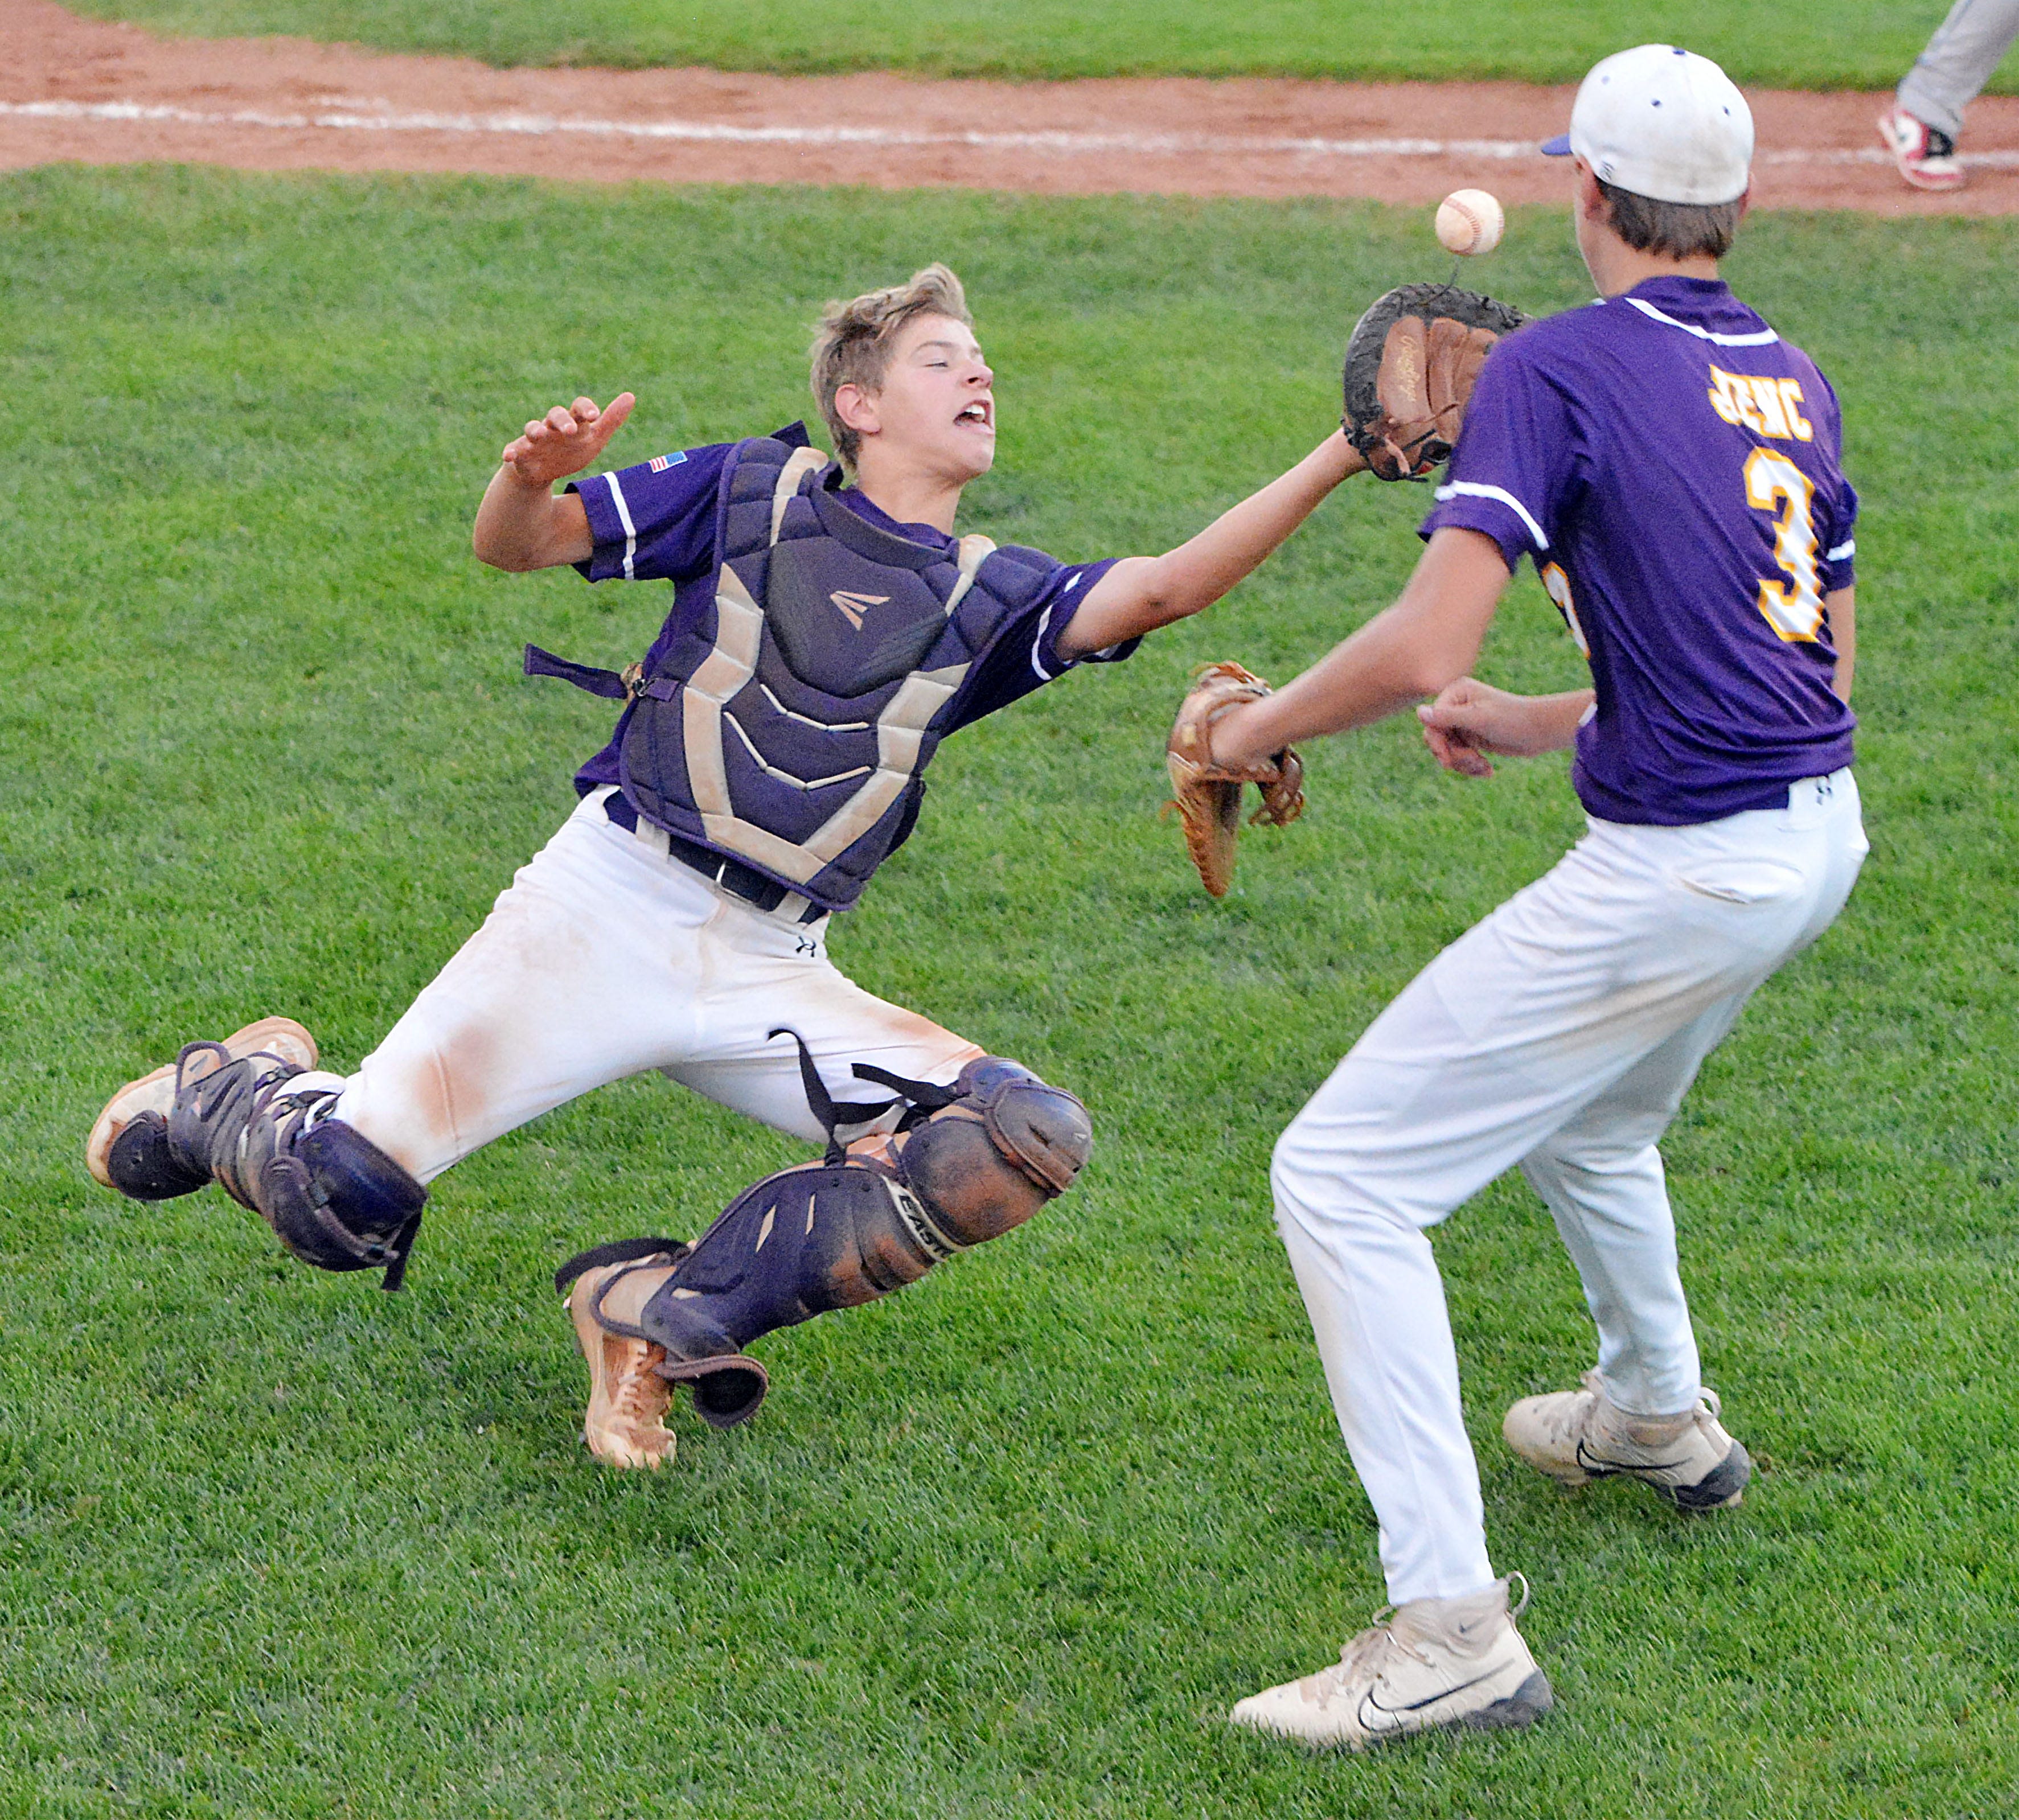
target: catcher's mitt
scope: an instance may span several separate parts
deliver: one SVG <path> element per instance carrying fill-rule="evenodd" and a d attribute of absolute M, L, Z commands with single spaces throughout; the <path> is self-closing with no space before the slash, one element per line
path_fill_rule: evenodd
<path fill-rule="evenodd" d="M 1423 480 L 1448 456 L 1459 434 L 1465 406 L 1486 357 L 1499 339 L 1528 320 L 1521 311 L 1477 293 L 1444 285 L 1416 284 L 1392 289 L 1366 310 L 1350 337 L 1344 361 L 1343 429 L 1378 478 Z"/>
<path fill-rule="evenodd" d="M 1243 785 L 1253 781 L 1260 789 L 1262 801 L 1249 821 L 1282 826 L 1298 818 L 1305 807 L 1301 760 L 1292 748 L 1247 767 L 1228 767 L 1213 761 L 1209 731 L 1214 721 L 1238 704 L 1267 695 L 1268 685 L 1236 662 L 1223 662 L 1202 669 L 1180 707 L 1167 747 L 1167 763 L 1175 800 L 1191 857 L 1209 895 L 1224 897 L 1232 882 Z"/>

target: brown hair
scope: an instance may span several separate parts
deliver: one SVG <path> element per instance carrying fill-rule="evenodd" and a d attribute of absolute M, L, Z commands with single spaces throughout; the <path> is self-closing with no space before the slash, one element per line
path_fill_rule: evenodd
<path fill-rule="evenodd" d="M 852 468 L 861 444 L 858 433 L 840 420 L 835 407 L 836 394 L 845 382 L 875 391 L 884 379 L 892 344 L 903 325 L 919 315 L 936 314 L 973 327 L 960 281 L 946 265 L 936 262 L 917 271 L 904 283 L 867 292 L 846 302 L 831 301 L 824 306 L 810 349 L 810 386 L 829 431 L 836 455 Z"/>
<path fill-rule="evenodd" d="M 1716 205 L 1688 205 L 1648 198 L 1596 179 L 1600 193 L 1610 206 L 1611 227 L 1633 249 L 1682 260 L 1704 255 L 1721 260 L 1733 245 L 1742 210 L 1743 198 Z"/>

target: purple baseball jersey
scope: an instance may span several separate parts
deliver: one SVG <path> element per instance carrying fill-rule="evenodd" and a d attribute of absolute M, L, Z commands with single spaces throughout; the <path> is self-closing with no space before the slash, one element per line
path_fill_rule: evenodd
<path fill-rule="evenodd" d="M 1814 364 L 1716 281 L 1662 277 L 1621 295 L 1528 325 L 1498 345 L 1484 368 L 1445 480 L 1422 532 L 1462 526 L 1493 538 L 1511 569 L 1527 554 L 1592 668 L 1597 708 L 1578 736 L 1573 783 L 1589 814 L 1618 822 L 1684 825 L 1786 803 L 1788 785 L 1850 763 L 1854 718 L 1830 688 L 1836 660 L 1824 596 L 1852 584 L 1856 495 L 1840 470 L 1841 422 L 1836 397 Z"/>
<path fill-rule="evenodd" d="M 591 558 L 574 566 L 590 581 L 669 579 L 675 585 L 675 604 L 643 662 L 650 673 L 676 636 L 698 622 L 711 602 L 719 557 L 715 541 L 717 488 L 731 443 L 683 451 L 568 484 L 582 499 L 596 546 Z M 1114 562 L 1110 559 L 1082 565 L 1060 564 L 1035 604 L 999 633 L 941 712 L 944 731 L 952 732 L 1005 706 L 1081 662 L 1116 662 L 1133 655 L 1140 638 L 1075 658 L 1062 658 L 1057 642 L 1082 600 Z M 852 488 L 838 496 L 867 522 L 915 542 L 956 552 L 958 540 L 929 526 L 897 523 Z M 618 749 L 625 723 L 622 717 L 610 742 L 577 771 L 575 782 L 580 794 L 618 781 Z M 776 440 L 798 448 L 809 444 L 803 424 L 775 432 Z"/>

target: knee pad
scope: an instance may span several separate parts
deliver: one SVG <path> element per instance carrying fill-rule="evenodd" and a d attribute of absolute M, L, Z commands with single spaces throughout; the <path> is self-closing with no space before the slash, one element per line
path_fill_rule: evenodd
<path fill-rule="evenodd" d="M 716 1426 L 729 1427 L 755 1414 L 768 1386 L 764 1370 L 741 1350 L 762 1335 L 829 1311 L 863 1304 L 915 1282 L 937 1263 L 1017 1226 L 1075 1180 L 1090 1151 L 1091 1126 L 1083 1104 L 1012 1062 L 988 1057 L 970 1064 L 950 1089 L 859 1071 L 897 1089 L 912 1101 L 913 1113 L 891 1141 L 895 1162 L 870 1162 L 832 1150 L 826 1162 L 778 1172 L 745 1190 L 691 1247 L 655 1239 L 622 1242 L 580 1254 L 556 1274 L 561 1289 L 589 1268 L 636 1259 L 633 1268 L 660 1267 L 670 1256 L 672 1272 L 645 1304 L 635 1328 L 605 1314 L 607 1279 L 591 1313 L 608 1332 L 651 1342 L 665 1350 L 661 1375 L 691 1385 L 698 1412 Z"/>
<path fill-rule="evenodd" d="M 903 1135 L 897 1162 L 898 1178 L 922 1201 L 955 1249 L 965 1249 L 998 1236 L 1026 1220 L 1046 1202 L 1071 1187 L 1090 1155 L 1092 1132 L 1086 1109 L 1074 1094 L 1048 1085 L 1015 1062 L 987 1056 L 968 1064 L 954 1085 L 954 1098 Z"/>
<path fill-rule="evenodd" d="M 399 1289 L 426 1197 L 426 1190 L 400 1165 L 346 1123 L 328 1117 L 340 1090 L 328 1075 L 312 1075 L 272 1054 L 234 1059 L 217 1043 L 194 1043 L 179 1056 L 176 1096 L 166 1119 L 136 1120 L 115 1145 L 111 1164 L 122 1189 L 126 1178 L 175 1194 L 215 1180 L 234 1200 L 263 1216 L 290 1253 L 317 1267 L 334 1271 L 382 1268 L 386 1290 Z"/>

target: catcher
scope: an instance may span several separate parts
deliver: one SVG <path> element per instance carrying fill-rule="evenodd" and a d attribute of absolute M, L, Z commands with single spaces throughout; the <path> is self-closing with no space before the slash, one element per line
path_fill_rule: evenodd
<path fill-rule="evenodd" d="M 308 1031 L 274 1017 L 181 1053 L 114 1095 L 89 1138 L 88 1164 L 100 1182 L 141 1200 L 183 1195 L 216 1180 L 311 1265 L 402 1278 L 432 1180 L 481 1145 L 597 1086 L 648 1069 L 827 1148 L 823 1161 L 772 1175 L 738 1197 L 694 1245 L 643 1238 L 584 1253 L 558 1273 L 592 1377 L 584 1438 L 597 1458 L 620 1467 L 658 1467 L 671 1456 L 670 1387 L 685 1381 L 704 1419 L 727 1426 L 755 1412 L 767 1379 L 744 1349 L 773 1329 L 880 1296 L 1020 1223 L 1073 1182 L 1091 1147 L 1088 1115 L 1074 1095 L 850 982 L 827 958 L 828 929 L 916 825 L 926 769 L 941 740 L 1082 663 L 1125 658 L 1144 633 L 1204 609 L 1265 559 L 1336 485 L 1368 464 L 1343 433 L 1168 554 L 1076 565 L 952 531 L 963 488 L 994 462 L 997 397 L 957 279 L 939 265 L 826 310 L 813 344 L 811 382 L 839 459 L 811 449 L 803 429 L 667 454 L 553 491 L 596 461 L 633 409 L 633 396 L 553 408 L 509 444 L 476 516 L 476 554 L 510 571 L 574 564 L 589 580 L 672 581 L 672 611 L 643 660 L 618 673 L 528 651 L 527 666 L 624 705 L 611 740 L 576 774 L 579 807 L 356 1073 L 322 1072 Z"/>

